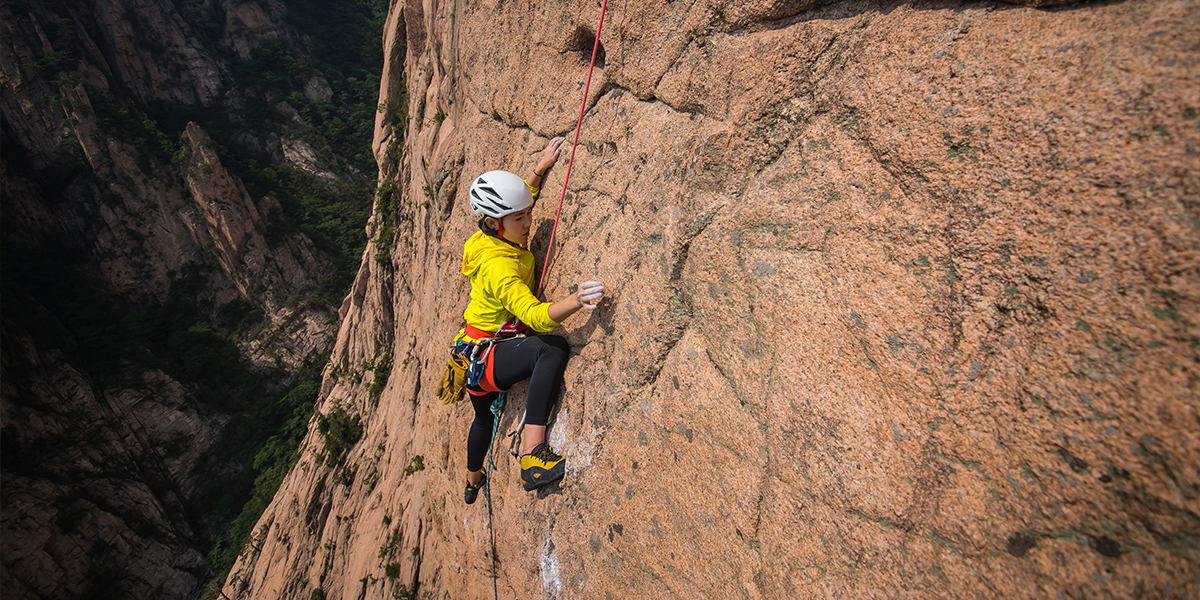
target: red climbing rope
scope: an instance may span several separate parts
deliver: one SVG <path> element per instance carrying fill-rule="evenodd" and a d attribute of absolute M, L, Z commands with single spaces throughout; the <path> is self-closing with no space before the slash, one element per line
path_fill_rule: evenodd
<path fill-rule="evenodd" d="M 545 282 L 545 278 L 550 262 L 550 256 L 554 246 L 555 237 L 571 172 L 582 121 L 586 107 L 592 74 L 599 46 L 601 33 L 607 4 L 607 0 L 603 0 L 601 10 L 599 22 L 596 32 L 584 93 L 568 165 L 552 231 L 538 286 L 537 296 L 541 297 Z"/>

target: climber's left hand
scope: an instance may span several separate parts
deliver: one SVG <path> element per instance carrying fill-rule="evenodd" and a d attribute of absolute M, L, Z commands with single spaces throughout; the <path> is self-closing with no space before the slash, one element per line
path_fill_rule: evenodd
<path fill-rule="evenodd" d="M 599 301 L 603 297 L 604 288 L 602 282 L 598 281 L 585 281 L 580 284 L 577 292 L 577 296 L 584 310 L 595 310 Z"/>

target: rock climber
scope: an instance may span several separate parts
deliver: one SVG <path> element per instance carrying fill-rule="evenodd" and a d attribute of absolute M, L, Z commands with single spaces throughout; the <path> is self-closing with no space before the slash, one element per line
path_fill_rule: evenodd
<path fill-rule="evenodd" d="M 492 441 L 494 417 L 490 409 L 498 394 L 526 378 L 530 380 L 527 396 L 525 425 L 520 447 L 521 478 L 525 491 L 532 491 L 564 477 L 566 461 L 546 444 L 547 418 L 563 377 L 570 350 L 565 339 L 555 335 L 537 335 L 533 332 L 548 332 L 579 309 L 595 310 L 604 290 L 601 281 L 582 281 L 577 291 L 556 302 L 541 302 L 533 293 L 535 256 L 526 248 L 532 221 L 531 212 L 545 178 L 558 159 L 564 138 L 554 137 L 548 143 L 531 177 L 527 181 L 508 171 L 491 171 L 476 178 L 469 190 L 470 205 L 479 220 L 479 230 L 465 242 L 462 271 L 471 281 L 470 301 L 464 313 L 466 325 L 455 338 L 457 352 L 468 352 L 487 361 L 478 384 L 466 386 L 476 413 L 467 440 L 467 474 L 464 496 L 466 504 L 473 504 L 487 481 L 482 467 Z"/>

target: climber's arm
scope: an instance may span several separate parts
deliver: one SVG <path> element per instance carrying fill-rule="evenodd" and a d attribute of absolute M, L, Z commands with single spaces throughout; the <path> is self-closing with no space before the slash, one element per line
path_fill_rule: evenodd
<path fill-rule="evenodd" d="M 572 294 L 567 297 L 552 304 L 548 309 L 549 318 L 556 322 L 561 322 L 582 308 L 583 304 L 579 299 L 577 294 Z"/>

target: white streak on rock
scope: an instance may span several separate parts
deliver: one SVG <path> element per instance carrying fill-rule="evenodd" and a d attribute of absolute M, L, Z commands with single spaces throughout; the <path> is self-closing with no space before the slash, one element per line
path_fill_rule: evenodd
<path fill-rule="evenodd" d="M 548 600 L 552 600 L 559 597 L 562 588 L 558 569 L 558 558 L 554 550 L 553 539 L 548 539 L 543 546 L 541 561 L 541 572 L 543 583 L 544 591 Z"/>

